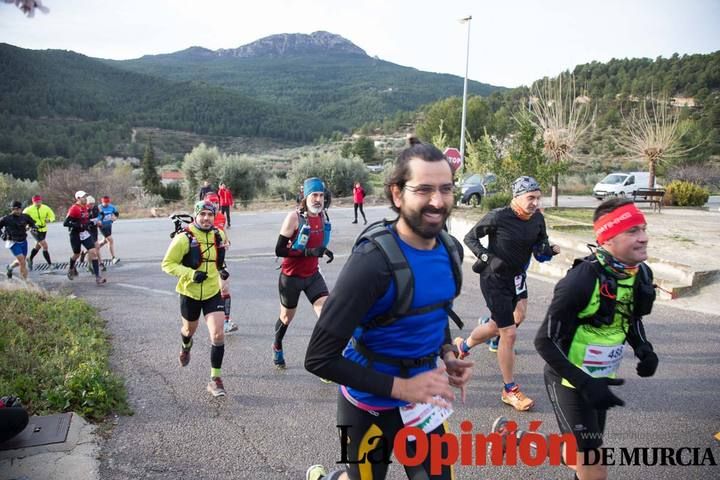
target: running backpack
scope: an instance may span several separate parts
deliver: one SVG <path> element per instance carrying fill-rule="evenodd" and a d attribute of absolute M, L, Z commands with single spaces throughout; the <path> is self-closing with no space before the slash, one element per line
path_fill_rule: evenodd
<path fill-rule="evenodd" d="M 461 329 L 464 325 L 460 318 L 452 309 L 452 301 L 442 302 L 415 309 L 411 308 L 414 292 L 414 278 L 411 268 L 394 235 L 387 227 L 395 222 L 383 220 L 370 224 L 357 238 L 354 248 L 365 242 L 370 242 L 381 251 L 392 272 L 396 287 L 396 297 L 389 311 L 372 319 L 364 325 L 365 329 L 390 325 L 402 317 L 426 313 L 441 308 L 445 310 L 456 325 Z M 451 236 L 442 229 L 437 237 L 444 246 L 450 258 L 455 284 L 455 298 L 460 294 L 462 286 L 462 259 L 457 245 Z"/>
<path fill-rule="evenodd" d="M 291 248 L 295 250 L 305 250 L 312 229 L 307 221 L 306 215 L 299 211 L 297 212 L 298 218 L 298 225 L 297 234 L 292 244 Z M 322 247 L 327 247 L 329 243 L 331 234 L 331 223 L 325 220 L 325 218 L 322 214 L 318 215 L 321 217 L 324 238 L 323 239 Z"/>
<path fill-rule="evenodd" d="M 591 317 L 584 319 L 594 326 L 608 325 L 612 324 L 616 310 L 617 296 L 617 279 L 607 272 L 593 254 L 587 257 L 574 259 L 572 269 L 583 262 L 589 262 L 597 275 L 599 282 L 599 307 L 597 312 Z M 633 286 L 633 317 L 638 318 L 650 314 L 656 297 L 656 293 L 651 269 L 643 262 L 639 264 L 639 270 Z"/>

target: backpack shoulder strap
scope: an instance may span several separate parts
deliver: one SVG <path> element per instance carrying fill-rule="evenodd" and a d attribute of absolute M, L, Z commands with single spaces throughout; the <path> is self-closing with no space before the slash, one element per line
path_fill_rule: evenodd
<path fill-rule="evenodd" d="M 365 242 L 370 242 L 381 251 L 392 272 L 396 287 L 396 296 L 390 311 L 382 317 L 390 319 L 402 315 L 410 309 L 414 295 L 414 277 L 406 258 L 388 226 L 392 223 L 384 220 L 370 224 L 356 239 L 355 246 Z"/>
<path fill-rule="evenodd" d="M 457 243 L 454 240 L 446 231 L 441 230 L 439 236 L 440 241 L 444 246 L 450 258 L 456 288 L 455 297 L 460 295 L 462 287 L 462 261 Z"/>

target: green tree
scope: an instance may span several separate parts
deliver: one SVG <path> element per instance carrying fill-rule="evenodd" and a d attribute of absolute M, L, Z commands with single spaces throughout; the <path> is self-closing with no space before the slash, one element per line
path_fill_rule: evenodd
<path fill-rule="evenodd" d="M 155 155 L 153 146 L 151 141 L 149 141 L 145 149 L 142 164 L 142 184 L 147 192 L 157 194 L 162 190 L 160 178 L 155 166 Z"/>
<path fill-rule="evenodd" d="M 246 205 L 254 199 L 260 192 L 264 191 L 267 186 L 266 175 L 257 162 L 248 156 L 235 154 L 231 155 L 222 154 L 213 167 L 214 176 L 231 190 L 235 199 Z"/>
<path fill-rule="evenodd" d="M 365 162 L 371 162 L 374 157 L 376 152 L 374 143 L 369 137 L 362 136 L 355 141 L 353 148 L 353 153 L 359 157 Z"/>
<path fill-rule="evenodd" d="M 295 186 L 294 191 L 307 177 L 317 177 L 322 179 L 335 196 L 346 196 L 351 195 L 354 182 L 360 182 L 366 190 L 366 194 L 372 194 L 368 171 L 364 163 L 358 158 L 349 159 L 343 158 L 339 159 L 335 156 L 330 154 L 315 154 L 304 158 L 294 163 L 288 175 L 291 186 Z"/>
<path fill-rule="evenodd" d="M 214 167 L 216 163 L 220 158 L 221 154 L 217 147 L 207 147 L 206 143 L 202 143 L 197 146 L 189 153 L 184 156 L 182 167 L 185 177 L 186 198 L 191 199 L 195 199 L 200 184 L 205 180 L 209 181 L 213 185 L 218 178 L 215 176 Z"/>

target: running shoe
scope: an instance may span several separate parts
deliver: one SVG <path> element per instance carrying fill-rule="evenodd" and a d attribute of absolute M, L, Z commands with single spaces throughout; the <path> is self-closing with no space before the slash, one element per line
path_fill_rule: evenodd
<path fill-rule="evenodd" d="M 470 355 L 469 349 L 468 351 L 464 351 L 463 349 L 463 345 L 464 341 L 462 337 L 456 337 L 453 342 L 453 344 L 457 347 L 459 354 L 458 358 L 461 360 L 465 358 Z"/>
<path fill-rule="evenodd" d="M 33 271 L 34 267 L 33 263 L 33 259 L 28 258 L 27 260 L 27 264 L 29 271 Z"/>
<path fill-rule="evenodd" d="M 523 394 L 520 390 L 519 385 L 515 385 L 508 393 L 503 386 L 501 400 L 519 411 L 526 411 L 533 407 L 534 401 Z"/>
<path fill-rule="evenodd" d="M 113 265 L 118 263 L 120 260 L 120 259 L 116 257 L 112 257 L 112 263 Z"/>
<path fill-rule="evenodd" d="M 286 364 L 284 358 L 283 351 L 280 349 L 276 349 L 274 344 L 272 347 L 273 355 L 273 361 L 277 369 L 284 369 L 286 368 Z"/>
<path fill-rule="evenodd" d="M 233 322 L 229 321 L 225 321 L 224 324 L 224 333 L 229 333 L 234 332 L 238 330 L 238 326 Z"/>
<path fill-rule="evenodd" d="M 67 278 L 70 280 L 74 280 L 74 279 L 77 275 L 77 270 L 74 268 L 70 269 L 69 269 L 67 273 Z"/>
<path fill-rule="evenodd" d="M 334 383 L 330 380 L 320 377 L 320 379 L 323 383 L 327 384 L 331 384 Z"/>
<path fill-rule="evenodd" d="M 350 223 L 354 224 L 357 224 L 358 223 L 357 219 L 354 220 Z"/>
<path fill-rule="evenodd" d="M 498 350 L 499 342 L 500 338 L 501 337 L 497 336 L 492 338 L 489 341 L 489 345 L 488 350 L 491 352 L 496 353 Z"/>
<path fill-rule="evenodd" d="M 13 270 L 10 265 L 7 265 L 6 268 L 6 275 L 8 279 L 12 279 L 13 274 Z"/>
<path fill-rule="evenodd" d="M 211 381 L 207 384 L 207 391 L 215 397 L 225 396 L 226 394 L 223 383 L 220 377 L 212 377 Z"/>
<path fill-rule="evenodd" d="M 179 356 L 179 362 L 181 367 L 185 367 L 189 364 L 191 355 L 190 352 L 192 345 L 190 342 L 190 346 L 186 348 L 187 347 L 182 347 L 181 352 Z"/>
<path fill-rule="evenodd" d="M 105 284 L 107 282 L 106 278 L 99 276 L 97 277 L 96 278 L 96 284 L 99 285 Z"/>
<path fill-rule="evenodd" d="M 306 474 L 306 480 L 319 480 L 323 478 L 327 475 L 327 472 L 323 465 L 313 465 L 307 469 Z"/>
<path fill-rule="evenodd" d="M 101 271 L 106 272 L 107 270 L 107 269 L 104 263 L 102 261 L 99 265 L 100 272 Z"/>

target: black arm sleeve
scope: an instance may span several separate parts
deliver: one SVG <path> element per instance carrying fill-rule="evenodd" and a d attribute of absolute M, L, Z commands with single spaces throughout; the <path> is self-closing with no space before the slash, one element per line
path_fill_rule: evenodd
<path fill-rule="evenodd" d="M 552 301 L 544 320 L 536 335 L 534 342 L 536 349 L 540 355 L 557 374 L 571 382 L 579 390 L 591 377 L 569 361 L 566 355 L 577 327 L 577 314 L 582 311 L 589 302 L 595 286 L 596 276 L 591 265 L 585 261 L 569 271 L 567 275 L 556 284 Z"/>
<path fill-rule="evenodd" d="M 641 318 L 636 318 L 630 325 L 626 335 L 627 342 L 636 353 L 640 347 L 648 348 L 652 351 L 653 349 L 652 344 L 647 340 L 643 324 Z"/>
<path fill-rule="evenodd" d="M 542 226 L 536 244 L 540 246 L 538 253 L 543 256 L 547 257 L 551 257 L 557 254 L 552 250 L 550 245 L 545 221 L 543 216 L 542 218 Z"/>
<path fill-rule="evenodd" d="M 27 215 L 28 214 L 23 214 L 31 228 L 32 228 L 36 227 L 36 223 L 31 216 Z"/>
<path fill-rule="evenodd" d="M 275 253 L 277 257 L 295 257 L 304 256 L 304 252 L 298 250 L 294 250 L 287 246 L 291 239 L 282 235 L 279 235 L 277 243 L 275 249 Z"/>
<path fill-rule="evenodd" d="M 390 283 L 392 275 L 382 253 L 369 242 L 356 248 L 343 268 L 323 308 L 308 345 L 305 361 L 305 368 L 313 374 L 362 391 L 386 397 L 390 397 L 394 380 L 393 376 L 379 372 L 344 358 L 342 353 L 354 331 L 369 310 L 386 291 Z"/>
<path fill-rule="evenodd" d="M 79 221 L 73 218 L 68 216 L 69 217 L 66 217 L 64 221 L 63 226 L 74 229 L 80 229 L 81 225 Z"/>
<path fill-rule="evenodd" d="M 480 239 L 484 237 L 495 230 L 495 215 L 494 211 L 492 211 L 486 215 L 468 232 L 464 238 L 464 243 L 478 259 L 483 253 L 490 254 L 490 251 L 481 244 Z"/>

